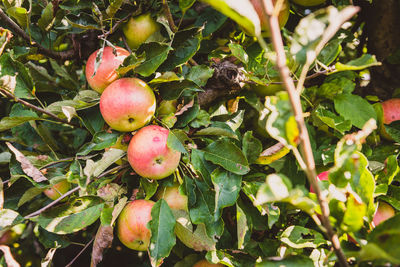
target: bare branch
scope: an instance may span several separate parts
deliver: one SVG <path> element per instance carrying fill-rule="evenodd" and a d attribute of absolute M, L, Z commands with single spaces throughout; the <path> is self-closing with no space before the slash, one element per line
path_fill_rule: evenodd
<path fill-rule="evenodd" d="M 66 266 L 67 267 L 73 266 L 72 265 L 76 260 L 89 246 L 94 240 L 94 238 L 92 238 L 82 249 Z"/>
<path fill-rule="evenodd" d="M 15 101 L 22 104 L 23 105 L 36 111 L 47 115 L 57 121 L 63 123 L 68 124 L 75 127 L 82 128 L 84 128 L 83 127 L 79 125 L 68 121 L 58 117 L 58 116 L 51 112 L 47 111 L 28 102 L 19 98 L 18 98 L 10 92 L 10 91 L 3 88 L 0 88 L 0 93 L 4 94 L 6 97 Z"/>
<path fill-rule="evenodd" d="M 329 220 L 329 209 L 327 201 L 322 195 L 317 180 L 317 175 L 310 141 L 304 118 L 299 94 L 296 90 L 294 83 L 290 75 L 290 71 L 286 64 L 286 56 L 277 16 L 274 13 L 274 6 L 271 0 L 261 0 L 264 16 L 267 16 L 270 29 L 273 46 L 277 56 L 277 61 L 276 61 L 280 76 L 288 93 L 299 131 L 299 136 L 302 154 L 305 160 L 306 167 L 305 171 L 308 179 L 312 187 L 315 188 L 316 195 L 321 207 L 322 215 L 322 223 L 326 230 L 326 234 L 331 241 L 340 264 L 347 267 L 348 265 L 346 258 L 340 246 L 340 243 L 337 234 L 335 233 Z M 264 50 L 267 48 L 262 36 L 256 36 Z"/>
<path fill-rule="evenodd" d="M 53 51 L 44 47 L 38 43 L 34 41 L 31 40 L 30 36 L 27 35 L 24 30 L 23 30 L 11 19 L 7 16 L 1 8 L 0 9 L 0 21 L 4 21 L 7 26 L 16 34 L 20 36 L 32 46 L 36 47 L 38 49 L 38 53 L 42 54 L 51 58 L 63 60 L 71 59 L 75 58 L 76 54 L 74 50 L 74 49 L 69 50 L 67 51 L 59 52 Z"/>
<path fill-rule="evenodd" d="M 169 7 L 167 1 L 168 0 L 163 0 L 163 5 L 164 13 L 166 16 L 169 24 L 171 28 L 171 29 L 174 33 L 178 31 L 178 29 L 175 24 Z"/>

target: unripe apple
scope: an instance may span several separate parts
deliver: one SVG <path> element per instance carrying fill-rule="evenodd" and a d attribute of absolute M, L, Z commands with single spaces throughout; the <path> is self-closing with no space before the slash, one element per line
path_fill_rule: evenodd
<path fill-rule="evenodd" d="M 159 116 L 163 116 L 172 114 L 176 112 L 176 110 L 177 100 L 162 100 L 158 106 L 157 109 L 157 113 Z"/>
<path fill-rule="evenodd" d="M 170 187 L 161 187 L 157 192 L 155 198 L 158 200 L 162 198 L 164 199 L 172 210 L 187 210 L 188 200 L 187 196 L 180 194 L 179 189 L 179 184 L 176 184 Z"/>
<path fill-rule="evenodd" d="M 49 198 L 53 200 L 55 200 L 59 198 L 62 195 L 66 193 L 67 193 L 70 188 L 70 183 L 66 180 L 61 180 L 63 181 L 59 182 L 51 187 L 51 188 L 44 190 L 43 193 Z"/>
<path fill-rule="evenodd" d="M 26 227 L 26 225 L 24 224 L 18 224 L 12 227 L 12 228 L 5 231 L 1 231 L 0 234 L 0 245 L 9 245 L 13 243 L 21 236 L 24 231 Z"/>
<path fill-rule="evenodd" d="M 96 71 L 96 74 L 93 76 L 95 68 L 96 58 L 98 53 L 100 49 L 91 54 L 88 58 L 85 71 L 87 80 L 91 88 L 97 92 L 102 93 L 106 87 L 114 81 L 118 79 L 118 74 L 116 70 L 123 62 L 124 60 L 130 53 L 126 50 L 120 47 L 116 47 L 116 55 L 115 55 L 112 47 L 105 47 L 102 55 L 101 62 Z"/>
<path fill-rule="evenodd" d="M 264 0 L 250 0 L 254 8 L 257 13 L 260 20 L 262 33 L 263 36 L 268 37 L 270 34 L 269 26 L 266 15 L 264 16 L 262 3 L 260 2 Z M 279 26 L 282 28 L 286 23 L 288 19 L 290 12 L 290 6 L 288 0 L 283 0 L 283 2 L 278 15 Z M 277 0 L 272 0 L 274 7 L 279 1 Z"/>
<path fill-rule="evenodd" d="M 223 267 L 224 265 L 217 263 L 219 264 L 215 264 L 208 262 L 206 259 L 202 259 L 204 260 L 199 261 L 192 266 L 193 267 Z"/>
<path fill-rule="evenodd" d="M 326 0 L 293 0 L 293 2 L 302 6 L 315 6 L 320 5 L 326 2 L 324 1 Z"/>
<path fill-rule="evenodd" d="M 135 200 L 126 205 L 122 211 L 118 218 L 117 231 L 118 237 L 123 244 L 129 248 L 135 250 L 142 251 L 146 251 L 149 245 L 151 236 L 151 232 L 147 227 L 148 222 L 151 220 L 151 209 L 155 203 L 153 201 L 140 199 L 141 200 Z"/>
<path fill-rule="evenodd" d="M 149 125 L 139 130 L 131 139 L 127 152 L 128 160 L 134 171 L 139 175 L 143 177 L 158 180 L 166 177 L 172 174 L 179 165 L 181 154 L 180 152 L 168 147 L 167 141 L 169 130 L 156 125 Z"/>
<path fill-rule="evenodd" d="M 323 171 L 325 172 L 320 173 L 317 177 L 320 181 L 327 180 L 330 178 L 328 177 L 329 173 L 328 171 Z M 312 187 L 311 185 L 310 187 L 310 191 L 311 193 L 315 193 L 315 192 Z"/>
<path fill-rule="evenodd" d="M 136 17 L 131 17 L 127 23 L 123 27 L 123 31 L 126 38 L 128 44 L 131 49 L 135 49 L 139 47 L 143 43 L 153 34 L 159 30 L 159 24 L 152 19 L 150 12 Z"/>
<path fill-rule="evenodd" d="M 110 127 L 116 130 L 124 132 L 133 131 L 138 129 L 149 123 L 155 112 L 156 106 L 156 98 L 151 88 L 142 80 L 135 78 L 123 78 L 117 80 L 109 85 L 104 91 L 100 99 L 100 111 L 104 119 Z"/>
<path fill-rule="evenodd" d="M 395 214 L 395 212 L 391 205 L 390 205 L 385 202 L 382 201 L 378 203 L 378 207 L 373 219 L 373 222 L 375 226 L 376 226 L 382 222 L 394 216 Z"/>

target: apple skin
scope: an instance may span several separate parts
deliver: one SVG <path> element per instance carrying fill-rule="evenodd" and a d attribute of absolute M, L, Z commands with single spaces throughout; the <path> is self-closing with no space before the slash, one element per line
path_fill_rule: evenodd
<path fill-rule="evenodd" d="M 328 177 L 329 174 L 329 171 L 325 171 L 321 173 L 316 177 L 321 181 L 330 179 Z M 311 186 L 310 187 L 310 193 L 315 193 L 315 192 Z"/>
<path fill-rule="evenodd" d="M 261 25 L 262 33 L 263 37 L 269 37 L 270 35 L 269 25 L 266 17 L 264 16 L 263 11 L 263 7 L 261 3 L 262 0 L 250 0 L 253 6 L 259 17 Z M 290 11 L 290 5 L 288 1 L 289 0 L 284 0 L 278 16 L 279 26 L 282 28 L 286 23 L 289 17 Z M 273 4 L 275 5 L 278 1 L 279 0 L 272 0 Z"/>
<path fill-rule="evenodd" d="M 100 111 L 104 119 L 111 128 L 123 132 L 127 132 L 136 130 L 142 127 L 150 121 L 155 112 L 156 106 L 156 98 L 151 88 L 142 80 L 135 78 L 123 78 L 117 80 L 109 85 L 104 91 L 100 99 Z"/>
<path fill-rule="evenodd" d="M 373 221 L 373 222 L 375 226 L 379 225 L 382 222 L 394 216 L 395 214 L 395 212 L 391 205 L 390 205 L 385 202 L 382 202 L 382 201 L 378 203 L 378 208 L 374 216 Z"/>
<path fill-rule="evenodd" d="M 152 19 L 150 12 L 136 17 L 131 17 L 127 23 L 123 27 L 123 32 L 126 38 L 128 45 L 131 49 L 136 49 L 142 44 L 153 34 L 159 30 L 159 24 Z"/>
<path fill-rule="evenodd" d="M 142 251 L 146 251 L 149 245 L 151 236 L 151 232 L 147 227 L 148 222 L 151 220 L 151 209 L 155 203 L 151 200 L 147 200 L 139 199 L 140 200 L 135 200 L 127 204 L 122 211 L 118 218 L 117 229 L 117 234 L 120 241 L 127 247 L 134 250 Z"/>
<path fill-rule="evenodd" d="M 202 259 L 204 260 L 199 261 L 192 266 L 193 267 L 223 267 L 224 265 L 217 263 L 219 264 L 215 264 L 208 262 L 206 259 Z"/>
<path fill-rule="evenodd" d="M 174 186 L 168 187 L 161 187 L 157 192 L 155 198 L 158 200 L 162 198 L 164 199 L 172 210 L 187 210 L 188 203 L 188 199 L 187 196 L 180 194 L 179 189 L 179 184 L 175 184 Z"/>
<path fill-rule="evenodd" d="M 70 183 L 66 180 L 62 180 L 62 181 L 54 185 L 50 188 L 43 191 L 44 194 L 49 198 L 53 200 L 57 200 L 61 195 L 67 193 L 70 188 Z"/>
<path fill-rule="evenodd" d="M 14 242 L 18 237 L 18 235 L 10 229 L 6 231 L 0 236 L 0 245 L 8 245 Z"/>
<path fill-rule="evenodd" d="M 85 72 L 87 81 L 92 89 L 100 93 L 102 93 L 107 86 L 119 78 L 118 74 L 115 70 L 123 63 L 124 59 L 131 54 L 125 49 L 120 47 L 116 47 L 117 56 L 114 55 L 112 47 L 105 47 L 103 53 L 101 63 L 97 69 L 96 73 L 93 77 L 95 67 L 96 57 L 99 50 L 97 50 L 89 56 L 86 66 Z"/>
<path fill-rule="evenodd" d="M 315 6 L 320 5 L 326 2 L 324 1 L 326 0 L 293 0 L 293 2 L 299 5 L 308 7 L 311 6 Z"/>
<path fill-rule="evenodd" d="M 172 174 L 178 166 L 180 161 L 181 153 L 168 147 L 167 145 L 167 141 L 169 130 L 156 125 L 149 125 L 139 130 L 131 139 L 127 152 L 128 160 L 134 171 L 139 175 L 143 177 L 157 180 L 162 179 Z"/>

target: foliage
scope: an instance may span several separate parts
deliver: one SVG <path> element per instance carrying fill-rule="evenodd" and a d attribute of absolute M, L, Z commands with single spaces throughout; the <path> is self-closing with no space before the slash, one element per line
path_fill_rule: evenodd
<path fill-rule="evenodd" d="M 0 234 L 20 224 L 26 225 L 15 246 L 5 250 L 0 266 L 12 265 L 14 258 L 21 264 L 65 266 L 82 249 L 75 244 L 94 242 L 92 257 L 87 253 L 77 259 L 79 263 L 106 266 L 118 260 L 122 266 L 161 266 L 191 266 L 202 258 L 228 266 L 332 266 L 338 262 L 331 249 L 332 244 L 321 225 L 321 207 L 315 194 L 309 192 L 310 186 L 299 158 L 299 131 L 288 93 L 280 89 L 272 95 L 259 95 L 253 85 L 270 86 L 282 84 L 276 64 L 276 55 L 269 38 L 263 48 L 251 34 L 260 36 L 260 22 L 249 0 L 120 1 L 116 0 L 102 1 L 17 1 L 3 0 L 0 6 L 2 11 L 0 33 L 0 179 Z M 384 127 L 378 97 L 361 94 L 369 69 L 380 64 L 357 40 L 364 30 L 352 17 L 344 28 L 339 26 L 319 52 L 318 46 L 352 0 L 335 0 L 315 7 L 305 8 L 291 2 L 291 12 L 288 24 L 282 29 L 288 68 L 296 82 L 304 71 L 308 74 L 301 92 L 301 101 L 317 169 L 321 171 L 329 170 L 329 180 L 318 183 L 330 209 L 329 220 L 337 233 L 345 256 L 360 264 L 382 265 L 400 263 L 399 242 L 400 214 L 375 227 L 372 223 L 378 199 L 388 203 L 400 211 L 398 145 L 378 137 L 383 130 L 398 142 L 398 122 Z M 137 77 L 148 83 L 155 93 L 158 105 L 163 101 L 176 100 L 176 108 L 165 115 L 159 109 L 150 122 L 170 129 L 167 145 L 183 154 L 179 166 L 172 176 L 155 182 L 136 175 L 127 162 L 124 149 L 133 133 L 122 133 L 109 128 L 98 111 L 100 95 L 87 85 L 84 71 L 87 58 L 94 51 L 105 46 L 127 47 L 121 28 L 130 17 L 148 13 L 160 24 L 160 30 L 127 57 L 117 71 L 121 77 Z M 113 234 L 116 219 L 130 197 L 152 199 L 158 188 L 175 183 L 180 183 L 180 192 L 188 198 L 187 210 L 174 211 L 161 199 L 154 205 L 148 227 L 152 234 L 147 254 L 128 251 Z M 63 179 L 71 183 L 71 190 L 54 202 L 41 193 Z M 13 20 L 31 43 L 5 21 L 7 16 Z M 96 64 L 103 63 L 98 56 Z"/>

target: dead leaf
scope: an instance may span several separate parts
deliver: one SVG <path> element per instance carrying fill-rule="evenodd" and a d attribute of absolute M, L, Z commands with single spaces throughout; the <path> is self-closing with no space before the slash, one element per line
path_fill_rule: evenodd
<path fill-rule="evenodd" d="M 183 114 L 186 111 L 193 106 L 194 102 L 194 99 L 192 99 L 189 103 L 185 105 L 175 113 L 175 117 L 176 116 Z"/>
<path fill-rule="evenodd" d="M 35 167 L 33 165 L 23 154 L 8 142 L 6 142 L 6 144 L 11 151 L 15 154 L 16 158 L 17 161 L 21 163 L 21 167 L 25 174 L 32 178 L 35 182 L 41 182 L 49 180 Z"/>
<path fill-rule="evenodd" d="M 14 258 L 11 252 L 9 247 L 4 245 L 0 245 L 0 250 L 3 252 L 5 261 L 8 267 L 20 267 L 20 265 Z"/>
<path fill-rule="evenodd" d="M 113 229 L 111 226 L 107 225 L 108 226 L 100 226 L 96 234 L 96 235 L 93 246 L 91 262 L 91 267 L 96 267 L 98 263 L 102 261 L 104 249 L 108 248 L 111 246 L 113 239 Z"/>

